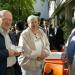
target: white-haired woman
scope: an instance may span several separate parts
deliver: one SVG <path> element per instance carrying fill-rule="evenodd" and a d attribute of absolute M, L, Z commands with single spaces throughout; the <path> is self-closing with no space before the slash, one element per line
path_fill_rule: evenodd
<path fill-rule="evenodd" d="M 21 66 L 23 73 L 22 71 L 23 74 L 21 75 L 41 75 L 42 68 L 41 64 L 42 66 L 42 62 L 45 58 L 46 57 L 50 54 L 50 49 L 49 51 L 50 47 L 49 49 L 49 44 L 46 34 L 43 32 L 44 31 L 39 28 L 39 23 L 38 16 L 30 15 L 27 20 L 28 24 L 28 28 L 22 32 L 22 33 L 19 40 L 19 46 L 22 46 L 24 50 L 24 52 L 19 58 L 19 63 Z"/>

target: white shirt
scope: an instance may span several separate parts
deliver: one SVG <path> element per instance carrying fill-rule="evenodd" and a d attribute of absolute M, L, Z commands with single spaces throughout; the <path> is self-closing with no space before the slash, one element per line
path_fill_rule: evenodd
<path fill-rule="evenodd" d="M 35 46 L 37 53 L 38 56 L 40 56 L 42 51 L 43 45 L 43 43 L 41 39 L 40 40 L 40 36 L 36 35 L 36 37 L 33 37 L 34 39 Z"/>
<path fill-rule="evenodd" d="M 16 57 L 14 56 L 12 57 L 8 57 L 7 60 L 7 67 L 9 67 L 13 66 L 16 62 Z M 5 39 L 6 48 L 9 50 L 11 50 L 11 48 L 12 44 L 9 36 L 7 35 L 9 34 L 6 34 Z"/>
<path fill-rule="evenodd" d="M 55 27 L 54 34 L 55 32 L 55 36 L 57 32 L 57 27 Z"/>

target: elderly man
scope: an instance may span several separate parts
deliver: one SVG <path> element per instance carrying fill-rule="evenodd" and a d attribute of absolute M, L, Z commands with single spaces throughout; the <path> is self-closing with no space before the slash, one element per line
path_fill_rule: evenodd
<path fill-rule="evenodd" d="M 12 15 L 10 11 L 6 10 L 2 10 L 1 12 L 0 10 L 0 75 L 17 75 L 16 72 L 15 68 L 16 69 L 15 67 L 14 67 L 16 63 L 16 57 L 14 56 L 18 56 L 22 53 L 20 51 L 19 53 L 16 49 L 16 46 L 12 45 L 10 38 L 7 32 L 8 32 L 9 28 L 11 27 L 12 19 Z M 17 45 L 17 47 L 18 47 L 18 46 Z M 18 73 L 18 75 L 19 75 L 19 74 Z"/>

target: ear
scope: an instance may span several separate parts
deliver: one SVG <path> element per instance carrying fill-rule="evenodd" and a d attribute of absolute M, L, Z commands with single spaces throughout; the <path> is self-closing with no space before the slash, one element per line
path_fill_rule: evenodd
<path fill-rule="evenodd" d="M 2 18 L 0 18 L 0 27 L 2 23 Z"/>

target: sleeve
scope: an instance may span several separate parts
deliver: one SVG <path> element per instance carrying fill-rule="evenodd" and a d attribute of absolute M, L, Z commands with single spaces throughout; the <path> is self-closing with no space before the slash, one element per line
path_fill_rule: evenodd
<path fill-rule="evenodd" d="M 5 61 L 3 60 L 7 59 L 8 55 L 9 57 L 8 51 L 5 46 L 5 42 L 2 36 L 0 36 L 0 43 L 1 41 L 0 46 L 0 61 Z"/>
<path fill-rule="evenodd" d="M 1 49 L 0 52 L 0 61 L 2 61 L 6 59 L 7 59 L 8 55 L 9 57 L 8 50 L 6 49 Z"/>
<path fill-rule="evenodd" d="M 18 46 L 21 46 L 22 47 L 24 51 L 24 55 L 27 56 L 29 56 L 32 50 L 30 48 L 27 43 L 28 40 L 26 40 L 26 35 L 25 34 L 21 34 L 19 41 L 19 42 Z"/>
<path fill-rule="evenodd" d="M 70 41 L 72 42 L 68 45 L 67 50 L 67 56 L 69 64 L 72 64 L 73 62 L 73 60 L 75 52 L 75 41 Z"/>

